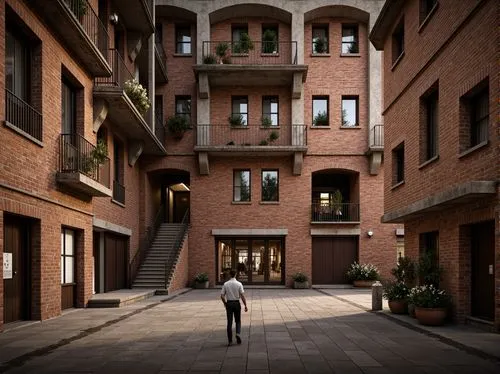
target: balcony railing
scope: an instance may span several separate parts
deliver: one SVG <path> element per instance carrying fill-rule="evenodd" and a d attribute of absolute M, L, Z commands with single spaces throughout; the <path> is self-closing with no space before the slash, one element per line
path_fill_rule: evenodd
<path fill-rule="evenodd" d="M 384 125 L 374 125 L 372 129 L 370 131 L 370 147 L 384 147 Z"/>
<path fill-rule="evenodd" d="M 197 125 L 196 129 L 197 133 L 195 138 L 198 146 L 232 146 L 236 147 L 247 146 L 307 146 L 307 126 L 303 125 L 285 125 L 264 127 L 259 125 L 252 125 L 233 127 L 228 124 L 210 124 L 208 125 Z"/>
<path fill-rule="evenodd" d="M 114 200 L 122 204 L 125 204 L 125 187 L 117 181 L 115 179 L 113 182 L 113 200 Z"/>
<path fill-rule="evenodd" d="M 158 41 L 156 41 L 155 44 L 157 50 L 160 56 L 161 61 L 163 64 L 165 68 L 166 71 L 167 67 L 167 56 L 162 44 L 162 42 Z"/>
<path fill-rule="evenodd" d="M 272 65 L 283 64 L 281 65 L 297 64 L 297 41 L 279 42 L 253 41 L 253 49 L 249 49 L 240 42 L 208 41 L 203 41 L 203 60 L 204 64 L 217 64 L 262 65 Z M 225 44 L 227 47 L 224 57 L 220 57 L 217 53 L 224 49 Z"/>
<path fill-rule="evenodd" d="M 81 136 L 76 134 L 60 134 L 60 148 L 59 171 L 62 173 L 81 173 L 103 185 L 108 188 L 110 187 L 110 160 L 107 156 L 102 164 L 96 160 L 96 147 Z"/>
<path fill-rule="evenodd" d="M 164 143 L 165 139 L 165 134 L 166 132 L 165 127 L 163 121 L 163 116 L 161 111 L 157 110 L 155 112 L 155 134 L 158 139 L 163 143 Z"/>
<path fill-rule="evenodd" d="M 116 49 L 109 49 L 107 53 L 108 61 L 112 69 L 112 75 L 109 77 L 99 77 L 95 78 L 95 85 L 98 87 L 115 87 L 124 88 L 124 83 L 129 80 L 131 80 L 135 77 L 133 75 L 127 67 L 123 59 L 119 53 Z"/>
<path fill-rule="evenodd" d="M 330 204 L 326 204 L 321 202 L 317 202 L 312 204 L 311 215 L 311 222 L 359 222 L 360 218 L 359 203 L 348 203 Z"/>
<path fill-rule="evenodd" d="M 30 136 L 42 142 L 42 114 L 32 107 L 26 102 L 7 89 L 6 90 L 5 100 L 6 106 L 6 121 Z"/>
<path fill-rule="evenodd" d="M 64 1 L 82 26 L 86 33 L 105 58 L 107 53 L 109 37 L 105 26 L 95 12 L 88 0 L 64 0 Z"/>

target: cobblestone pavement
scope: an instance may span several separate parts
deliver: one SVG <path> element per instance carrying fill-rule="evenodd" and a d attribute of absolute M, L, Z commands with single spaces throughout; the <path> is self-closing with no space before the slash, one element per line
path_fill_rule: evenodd
<path fill-rule="evenodd" d="M 117 310 L 82 310 L 73 312 L 43 325 L 54 330 L 51 341 L 47 331 L 34 335 L 37 328 L 26 327 L 19 330 L 0 334 L 0 372 L 17 373 L 121 373 L 166 373 L 368 373 L 500 373 L 500 360 L 482 358 L 422 333 L 415 331 L 374 313 L 368 313 L 352 304 L 316 290 L 264 289 L 250 289 L 246 292 L 249 303 L 249 313 L 242 313 L 242 345 L 227 346 L 225 327 L 225 312 L 219 298 L 219 289 L 192 291 L 165 302 L 144 301 L 131 307 Z M 26 350 L 26 346 L 32 339 L 34 352 L 16 358 L 16 346 Z M 112 313 L 114 320 L 109 318 L 105 324 L 97 325 L 105 313 Z M 54 340 L 55 335 L 67 340 Z M 79 326 L 71 330 L 71 322 Z M 96 313 L 92 319 L 87 317 Z"/>

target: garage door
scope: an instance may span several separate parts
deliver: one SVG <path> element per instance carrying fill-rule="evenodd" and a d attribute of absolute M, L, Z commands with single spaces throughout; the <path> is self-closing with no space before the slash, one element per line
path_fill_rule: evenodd
<path fill-rule="evenodd" d="M 344 284 L 349 283 L 346 278 L 345 275 L 349 265 L 358 259 L 358 237 L 314 237 L 312 243 L 312 255 L 313 263 L 312 280 L 313 284 Z"/>
<path fill-rule="evenodd" d="M 105 292 L 113 291 L 114 290 L 127 288 L 127 238 L 107 234 L 105 244 L 105 272 L 104 276 L 105 280 Z"/>

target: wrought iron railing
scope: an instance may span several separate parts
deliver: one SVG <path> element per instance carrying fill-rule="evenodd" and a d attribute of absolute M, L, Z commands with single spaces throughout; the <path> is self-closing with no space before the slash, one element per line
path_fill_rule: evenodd
<path fill-rule="evenodd" d="M 113 183 L 113 200 L 114 200 L 122 204 L 125 204 L 125 187 L 118 181 L 114 180 Z"/>
<path fill-rule="evenodd" d="M 60 143 L 59 172 L 64 173 L 81 173 L 109 188 L 110 163 L 110 159 L 97 154 L 96 147 L 80 135 L 74 134 L 60 134 Z M 104 158 L 104 162 L 100 161 Z"/>
<path fill-rule="evenodd" d="M 109 37 L 105 26 L 95 12 L 88 0 L 63 0 L 82 26 L 86 33 L 105 58 L 107 53 Z"/>
<path fill-rule="evenodd" d="M 259 65 L 280 64 L 284 65 L 297 64 L 297 41 L 252 41 L 253 47 L 251 50 L 246 42 L 214 41 L 203 41 L 203 62 L 206 64 L 230 64 Z"/>
<path fill-rule="evenodd" d="M 378 124 L 380 125 L 375 125 L 371 128 L 370 133 L 370 147 L 384 147 L 384 125 Z"/>
<path fill-rule="evenodd" d="M 106 55 L 109 63 L 112 69 L 112 75 L 109 77 L 95 77 L 95 86 L 100 87 L 104 86 L 107 87 L 119 87 L 123 89 L 125 82 L 134 78 L 133 74 L 130 71 L 127 67 L 122 57 L 116 49 L 109 49 Z"/>
<path fill-rule="evenodd" d="M 333 203 L 327 204 L 320 202 L 312 203 L 311 216 L 311 222 L 360 222 L 360 216 L 359 203 Z"/>
<path fill-rule="evenodd" d="M 188 208 L 181 222 L 181 227 L 178 232 L 174 242 L 173 247 L 172 246 L 173 251 L 178 251 L 183 242 L 185 236 L 189 226 L 190 216 L 190 212 Z M 164 288 L 167 289 L 170 275 L 171 268 L 173 264 L 166 260 L 164 266 Z"/>
<path fill-rule="evenodd" d="M 160 57 L 160 60 L 165 70 L 166 72 L 167 70 L 167 57 L 166 53 L 164 49 L 161 41 L 155 41 L 155 43 L 156 49 Z"/>
<path fill-rule="evenodd" d="M 6 121 L 21 130 L 25 133 L 42 142 L 42 114 L 35 109 L 26 102 L 7 89 L 5 89 Z"/>
<path fill-rule="evenodd" d="M 162 142 L 162 145 L 165 141 L 165 137 L 166 131 L 165 126 L 163 122 L 163 116 L 162 111 L 158 110 L 155 110 L 155 134 L 158 139 Z"/>
<path fill-rule="evenodd" d="M 303 125 L 285 125 L 264 127 L 259 125 L 235 126 L 231 126 L 228 124 L 210 124 L 208 125 L 200 124 L 196 126 L 196 135 L 195 140 L 197 146 L 230 146 L 234 147 L 249 146 L 260 146 L 264 147 L 275 146 L 303 146 L 307 145 L 307 126 Z"/>
<path fill-rule="evenodd" d="M 140 242 L 138 250 L 131 261 L 129 265 L 129 288 L 132 288 L 133 281 L 134 281 L 138 273 L 140 267 L 153 243 L 159 228 L 164 219 L 164 207 L 162 204 L 159 208 L 151 225 L 146 228 L 146 231 L 144 236 Z"/>

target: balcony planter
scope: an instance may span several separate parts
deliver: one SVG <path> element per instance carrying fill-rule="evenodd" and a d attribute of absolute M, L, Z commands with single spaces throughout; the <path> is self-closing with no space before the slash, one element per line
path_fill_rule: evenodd
<path fill-rule="evenodd" d="M 356 262 L 351 264 L 346 274 L 347 278 L 353 282 L 354 287 L 371 287 L 374 282 L 380 278 L 379 271 L 374 265 L 370 264 L 360 264 Z"/>
<path fill-rule="evenodd" d="M 142 116 L 147 112 L 151 104 L 147 94 L 147 90 L 135 79 L 131 79 L 124 83 L 124 89 L 126 94 L 132 102 L 136 108 Z"/>
<path fill-rule="evenodd" d="M 167 128 L 169 133 L 176 139 L 181 139 L 186 131 L 189 129 L 189 124 L 187 118 L 183 116 L 181 116 L 175 115 L 177 116 L 172 116 L 168 118 L 167 123 Z"/>
<path fill-rule="evenodd" d="M 194 282 L 194 288 L 199 289 L 206 289 L 209 287 L 209 283 L 208 274 L 206 273 L 200 273 L 195 277 Z"/>
<path fill-rule="evenodd" d="M 243 115 L 239 114 L 234 114 L 230 116 L 229 115 L 228 120 L 229 124 L 233 127 L 241 127 L 246 125 Z"/>

